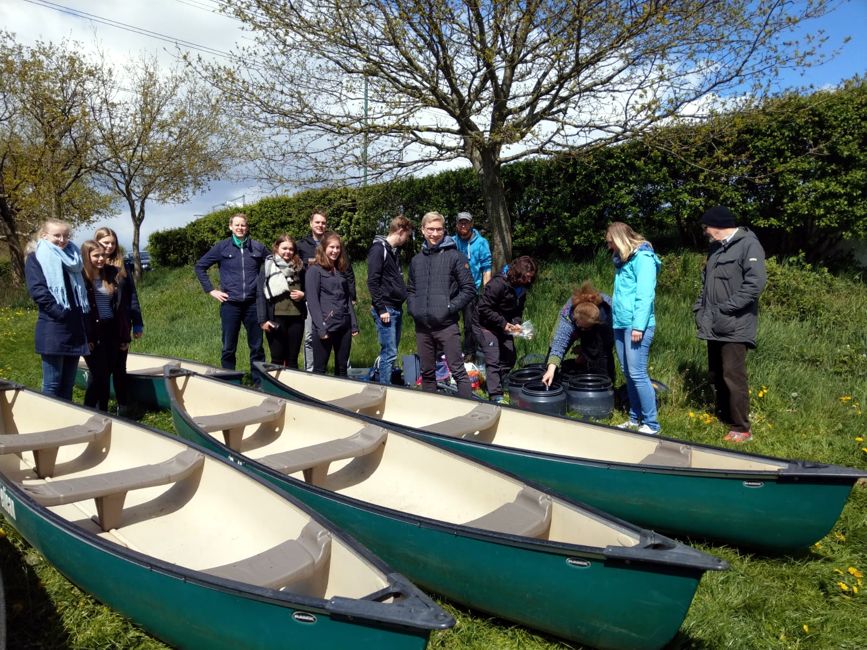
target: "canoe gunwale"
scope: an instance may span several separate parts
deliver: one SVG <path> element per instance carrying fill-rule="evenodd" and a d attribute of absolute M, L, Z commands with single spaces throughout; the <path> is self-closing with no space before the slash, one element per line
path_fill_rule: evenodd
<path fill-rule="evenodd" d="M 308 395 L 283 383 L 270 374 L 268 370 L 283 370 L 279 366 L 255 362 L 262 377 L 286 397 L 348 415 L 389 428 L 418 439 L 431 438 L 474 446 L 484 446 L 516 456 L 541 457 L 565 463 L 584 465 L 603 469 L 684 476 L 787 483 L 796 482 L 824 485 L 853 485 L 860 479 L 867 479 L 867 472 L 838 465 L 818 463 L 813 461 L 791 460 L 760 454 L 746 453 L 724 449 L 707 444 L 662 436 L 652 436 L 656 440 L 666 441 L 712 452 L 719 452 L 786 464 L 778 470 L 724 470 L 599 460 L 583 457 L 531 450 L 501 445 L 494 442 L 479 442 L 474 440 L 449 436 L 360 413 L 354 413 Z M 583 423 L 566 416 L 545 415 L 574 422 Z M 414 390 L 406 387 L 389 386 L 389 390 Z M 501 405 L 500 408 L 515 408 Z M 350 382 L 355 380 L 340 378 Z"/>
<path fill-rule="evenodd" d="M 453 523 L 404 512 L 337 493 L 281 473 L 243 454 L 234 451 L 218 438 L 204 431 L 196 425 L 189 413 L 178 403 L 173 389 L 167 385 L 172 407 L 190 429 L 203 439 L 211 442 L 236 464 L 249 467 L 260 474 L 271 476 L 279 482 L 288 482 L 323 498 L 335 501 L 357 510 L 366 511 L 411 525 L 420 525 L 455 536 L 502 544 L 530 551 L 543 552 L 568 558 L 577 557 L 606 562 L 627 562 L 634 566 L 647 565 L 668 567 L 702 573 L 706 571 L 728 569 L 728 562 L 692 548 L 654 531 L 639 526 L 592 506 L 562 495 L 547 487 L 476 459 L 471 460 L 489 470 L 516 480 L 566 503 L 624 527 L 639 537 L 639 544 L 632 547 L 600 547 L 545 540 Z M 465 459 L 461 454 L 438 447 L 425 440 L 410 436 L 415 441 L 433 447 L 438 451 Z M 193 374 L 188 371 L 175 371 L 165 377 L 167 382 L 180 375 Z M 327 409 L 342 415 L 347 414 L 338 408 Z M 381 426 L 387 423 L 371 418 Z M 387 426 L 390 432 L 403 434 Z M 356 419 L 358 414 L 348 413 Z"/>
<path fill-rule="evenodd" d="M 443 617 L 433 601 L 406 578 L 395 571 L 348 533 L 278 486 L 253 473 L 243 472 L 245 476 L 285 499 L 332 533 L 337 535 L 342 543 L 384 575 L 389 583 L 382 591 L 404 598 L 401 602 L 383 604 L 365 597 L 357 599 L 366 606 L 347 606 L 356 599 L 342 597 L 320 598 L 236 581 L 168 562 L 113 542 L 78 526 L 42 505 L 18 484 L 0 473 L 0 488 L 12 493 L 32 517 L 42 519 L 79 543 L 90 546 L 101 552 L 147 570 L 202 587 L 257 601 L 295 609 L 300 608 L 325 615 L 354 618 L 362 617 L 370 622 L 408 629 L 434 630 L 450 628 L 455 624 L 451 616 Z M 197 443 L 139 423 L 139 427 L 159 436 L 184 444 L 220 464 L 230 466 L 237 471 L 237 466 L 213 451 Z M 0 391 L 15 389 L 37 394 L 48 399 L 54 399 L 15 383 L 0 379 Z M 5 519 L 17 530 L 16 522 L 20 517 L 12 518 L 4 512 Z M 61 401 L 66 405 L 104 415 L 95 410 Z"/>

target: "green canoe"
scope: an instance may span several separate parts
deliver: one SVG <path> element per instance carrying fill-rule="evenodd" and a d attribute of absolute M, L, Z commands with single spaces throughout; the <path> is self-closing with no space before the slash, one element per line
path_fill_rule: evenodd
<path fill-rule="evenodd" d="M 451 627 L 455 621 L 419 590 L 349 538 L 285 493 L 205 450 L 177 438 L 6 383 L 0 385 L 0 507 L 8 522 L 69 580 L 173 647 L 236 650 L 240 648 L 425 648 L 431 630 Z"/>
<path fill-rule="evenodd" d="M 173 370 L 165 377 L 176 429 L 180 435 L 194 439 L 290 492 L 349 532 L 417 584 L 466 605 L 578 643 L 601 648 L 661 648 L 677 633 L 704 571 L 726 568 L 722 561 L 661 536 L 555 496 L 483 464 L 416 439 L 318 406 L 289 402 L 252 390 Z"/>
<path fill-rule="evenodd" d="M 163 369 L 165 365 L 181 368 L 240 385 L 244 372 L 224 369 L 185 359 L 147 354 L 129 353 L 127 360 L 127 372 L 130 403 L 152 410 L 168 410 L 170 405 L 163 381 Z M 76 377 L 76 384 L 80 389 L 85 389 L 89 380 L 89 370 L 83 357 L 79 362 Z M 112 382 L 112 396 L 114 396 L 114 388 Z"/>
<path fill-rule="evenodd" d="M 260 363 L 263 390 L 274 395 L 310 403 L 327 404 L 371 422 L 379 422 L 435 444 L 485 462 L 637 524 L 679 536 L 696 537 L 777 552 L 806 547 L 823 537 L 833 528 L 855 482 L 867 474 L 858 470 L 812 462 L 793 461 L 737 452 L 570 419 L 405 388 L 368 384 L 351 380 L 284 369 Z"/>

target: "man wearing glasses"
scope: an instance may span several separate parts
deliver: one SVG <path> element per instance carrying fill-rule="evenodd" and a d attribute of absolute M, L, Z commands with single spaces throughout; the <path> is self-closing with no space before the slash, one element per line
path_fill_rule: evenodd
<path fill-rule="evenodd" d="M 436 392 L 436 360 L 439 349 L 444 353 L 451 373 L 457 384 L 459 396 L 468 398 L 472 396 L 471 384 L 464 366 L 458 326 L 458 315 L 467 304 L 475 298 L 476 290 L 466 257 L 457 250 L 454 240 L 445 234 L 445 220 L 442 214 L 429 211 L 422 219 L 421 224 L 424 241 L 422 249 L 411 261 L 407 289 L 407 304 L 409 312 L 415 320 L 417 348 L 421 367 L 422 389 L 429 392 Z"/>

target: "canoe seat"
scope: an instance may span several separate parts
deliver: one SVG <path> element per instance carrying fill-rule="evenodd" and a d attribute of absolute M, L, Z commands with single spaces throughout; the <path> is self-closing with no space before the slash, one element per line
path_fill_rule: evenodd
<path fill-rule="evenodd" d="M 532 488 L 524 487 L 518 494 L 513 502 L 508 503 L 477 519 L 463 523 L 467 526 L 500 532 L 514 535 L 537 538 L 546 536 L 549 530 L 552 516 L 552 504 L 550 496 Z"/>
<path fill-rule="evenodd" d="M 158 366 L 127 370 L 129 374 L 144 376 L 162 376 L 164 373 L 164 368 L 167 366 L 173 368 L 180 368 L 181 364 L 180 361 L 174 360 L 168 361 L 165 364 Z"/>
<path fill-rule="evenodd" d="M 354 412 L 367 411 L 375 409 L 380 409 L 384 404 L 386 397 L 386 386 L 371 384 L 367 384 L 360 392 L 340 398 L 327 401 L 331 405 Z"/>
<path fill-rule="evenodd" d="M 641 464 L 655 465 L 659 466 L 690 467 L 691 463 L 692 448 L 688 445 L 664 440 L 660 440 L 652 453 L 640 461 Z"/>
<path fill-rule="evenodd" d="M 304 582 L 310 583 L 320 573 L 328 567 L 331 550 L 331 534 L 315 522 L 310 521 L 302 530 L 298 539 L 288 540 L 256 555 L 228 564 L 203 570 L 203 572 L 223 578 L 267 588 L 278 589 L 290 587 L 293 592 L 308 593 L 315 590 L 302 588 Z"/>
<path fill-rule="evenodd" d="M 205 432 L 209 433 L 217 431 L 223 431 L 225 444 L 234 451 L 240 452 L 244 430 L 248 425 L 271 423 L 284 418 L 286 401 L 275 397 L 267 397 L 258 405 L 234 411 L 207 416 L 198 416 L 193 418 L 196 425 Z"/>
<path fill-rule="evenodd" d="M 364 456 L 374 452 L 385 442 L 388 433 L 386 429 L 372 424 L 368 424 L 351 436 L 265 456 L 255 460 L 277 471 L 286 474 L 303 471 L 305 481 L 315 485 L 321 485 L 326 477 L 331 463 L 339 460 Z"/>
<path fill-rule="evenodd" d="M 491 428 L 497 424 L 501 411 L 499 406 L 492 404 L 480 403 L 466 414 L 458 416 L 429 425 L 424 426 L 425 430 L 453 437 L 464 437 L 473 435 Z"/>
<path fill-rule="evenodd" d="M 119 527 L 125 498 L 128 491 L 175 483 L 190 476 L 204 465 L 204 454 L 188 448 L 170 459 L 160 463 L 147 465 L 75 478 L 55 480 L 37 485 L 23 485 L 23 489 L 40 504 L 47 507 L 77 502 L 92 498 L 96 500 L 97 514 L 97 522 L 104 532 Z"/>
<path fill-rule="evenodd" d="M 43 478 L 53 475 L 59 447 L 69 445 L 92 442 L 111 432 L 111 422 L 109 418 L 94 415 L 82 424 L 55 429 L 29 433 L 0 435 L 0 454 L 21 453 L 25 451 L 33 452 L 35 460 L 35 470 L 38 477 Z"/>

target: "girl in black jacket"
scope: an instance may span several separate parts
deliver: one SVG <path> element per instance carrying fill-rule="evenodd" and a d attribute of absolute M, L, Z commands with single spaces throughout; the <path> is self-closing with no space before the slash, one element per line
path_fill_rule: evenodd
<path fill-rule="evenodd" d="M 286 367 L 298 369 L 298 356 L 303 339 L 307 309 L 305 304 L 304 279 L 305 274 L 302 260 L 298 254 L 296 241 L 286 233 L 276 239 L 272 247 L 272 254 L 266 257 L 257 281 L 257 315 L 260 326 L 265 333 L 268 340 L 272 363 Z"/>
<path fill-rule="evenodd" d="M 326 232 L 316 250 L 314 263 L 308 267 L 305 279 L 305 293 L 313 327 L 314 372 L 324 374 L 332 349 L 334 353 L 334 373 L 338 376 L 346 376 L 348 367 L 352 337 L 359 333 L 347 278 L 343 275 L 349 265 L 341 239 L 335 232 Z"/>
<path fill-rule="evenodd" d="M 118 281 L 118 269 L 107 263 L 106 251 L 97 241 L 89 240 L 82 244 L 83 272 L 88 295 L 89 309 L 87 323 L 87 338 L 91 352 L 86 358 L 90 374 L 84 400 L 85 405 L 107 411 L 110 394 L 110 382 L 121 346 L 121 332 L 124 322 L 121 306 L 124 300 L 121 286 Z"/>
<path fill-rule="evenodd" d="M 119 286 L 122 303 L 118 305 L 120 345 L 115 356 L 115 362 L 111 372 L 119 416 L 130 416 L 129 394 L 127 372 L 127 359 L 131 341 L 142 337 L 144 328 L 141 309 L 133 276 L 133 268 L 125 263 L 118 244 L 117 234 L 112 228 L 102 227 L 94 233 L 93 240 L 102 245 L 106 256 L 106 264 L 117 269 L 116 279 Z"/>
<path fill-rule="evenodd" d="M 502 378 L 510 372 L 516 361 L 516 356 L 513 336 L 521 332 L 521 325 L 527 290 L 534 282 L 537 271 L 537 263 L 530 256 L 520 256 L 510 264 L 506 273 L 497 276 L 485 285 L 483 294 L 478 305 L 478 318 L 483 338 L 482 345 L 485 357 L 487 389 L 491 400 L 498 403 L 503 401 Z"/>

